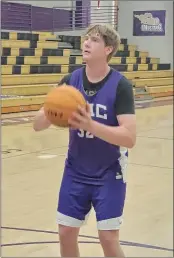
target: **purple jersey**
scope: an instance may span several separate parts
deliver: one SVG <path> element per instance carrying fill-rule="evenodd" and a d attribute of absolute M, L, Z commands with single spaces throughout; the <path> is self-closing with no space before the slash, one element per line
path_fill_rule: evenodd
<path fill-rule="evenodd" d="M 104 181 L 116 178 L 116 176 L 122 176 L 122 165 L 123 161 L 122 156 L 127 159 L 127 150 L 124 150 L 124 155 L 121 151 L 120 146 L 115 146 L 104 141 L 94 136 L 88 132 L 81 130 L 70 130 L 69 147 L 65 167 L 65 174 L 72 175 L 73 179 L 79 182 L 98 185 L 103 183 Z M 116 116 L 114 106 L 116 93 L 118 84 L 122 76 L 120 73 L 114 70 L 110 76 L 107 81 L 99 91 L 95 94 L 91 96 L 87 96 L 84 90 L 83 85 L 83 68 L 81 68 L 72 73 L 71 78 L 69 84 L 75 87 L 82 93 L 86 100 L 90 105 L 92 119 L 100 123 L 111 126 L 118 126 L 118 122 Z"/>

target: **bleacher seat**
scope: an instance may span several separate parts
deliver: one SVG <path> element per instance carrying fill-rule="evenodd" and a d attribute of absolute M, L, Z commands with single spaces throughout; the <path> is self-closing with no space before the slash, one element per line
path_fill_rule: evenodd
<path fill-rule="evenodd" d="M 52 87 L 56 87 L 58 83 L 66 73 L 71 72 L 84 65 L 81 53 L 81 47 L 82 41 L 81 37 L 63 35 L 58 37 L 49 33 L 37 33 L 1 32 L 2 46 L 1 67 L 2 99 L 2 113 L 20 112 L 23 111 L 38 110 L 44 102 L 45 95 L 49 92 Z M 159 58 L 149 57 L 149 52 L 138 50 L 138 46 L 128 44 L 128 39 L 121 39 L 121 44 L 118 52 L 110 61 L 110 66 L 122 72 L 127 78 L 131 80 L 134 88 L 135 97 L 140 97 L 147 96 L 154 98 L 173 95 L 173 73 L 170 64 L 161 63 Z"/>

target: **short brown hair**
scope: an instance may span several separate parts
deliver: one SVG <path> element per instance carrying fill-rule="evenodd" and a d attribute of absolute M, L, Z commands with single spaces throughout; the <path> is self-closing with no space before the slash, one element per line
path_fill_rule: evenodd
<path fill-rule="evenodd" d="M 113 47 L 113 49 L 111 53 L 108 56 L 107 60 L 110 61 L 110 60 L 113 56 L 118 50 L 120 43 L 120 37 L 118 33 L 111 25 L 107 24 L 94 24 L 96 25 L 91 25 L 87 30 L 86 35 L 95 34 L 99 34 L 99 35 L 104 41 L 106 46 L 111 47 Z"/>

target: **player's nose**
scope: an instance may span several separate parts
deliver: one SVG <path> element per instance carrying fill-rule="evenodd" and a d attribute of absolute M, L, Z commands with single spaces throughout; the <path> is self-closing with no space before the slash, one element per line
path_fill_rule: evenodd
<path fill-rule="evenodd" d="M 91 39 L 89 38 L 84 41 L 84 45 L 86 48 L 90 48 L 91 43 Z"/>

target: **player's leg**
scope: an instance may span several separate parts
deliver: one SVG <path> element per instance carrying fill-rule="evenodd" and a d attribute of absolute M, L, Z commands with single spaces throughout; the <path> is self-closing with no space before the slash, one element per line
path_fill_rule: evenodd
<path fill-rule="evenodd" d="M 87 185 L 75 182 L 73 182 L 72 177 L 64 176 L 62 182 L 59 195 L 59 201 L 57 211 L 57 221 L 59 229 L 60 249 L 61 257 L 80 257 L 78 245 L 78 240 L 79 230 L 85 220 L 86 215 L 88 214 L 91 208 L 91 202 L 90 191 Z"/>
<path fill-rule="evenodd" d="M 119 237 L 119 230 L 109 230 L 107 231 L 99 230 L 99 237 L 101 245 L 102 246 L 105 257 L 113 257 L 124 258 L 125 256 L 120 244 Z"/>
<path fill-rule="evenodd" d="M 126 185 L 122 179 L 114 179 L 102 186 L 96 187 L 93 193 L 92 203 L 96 212 L 97 223 L 100 241 L 104 252 L 105 257 L 117 257 L 121 258 L 125 256 L 120 245 L 119 237 L 119 233 L 120 227 L 122 223 L 122 217 L 125 198 L 126 190 Z"/>
<path fill-rule="evenodd" d="M 80 228 L 78 228 L 66 226 L 59 224 L 58 231 L 59 229 L 59 233 L 60 251 L 61 257 L 80 257 L 80 254 L 78 244 L 78 237 Z"/>

